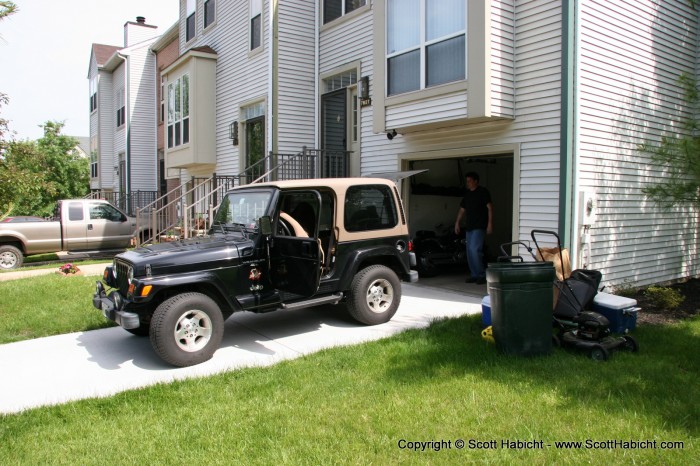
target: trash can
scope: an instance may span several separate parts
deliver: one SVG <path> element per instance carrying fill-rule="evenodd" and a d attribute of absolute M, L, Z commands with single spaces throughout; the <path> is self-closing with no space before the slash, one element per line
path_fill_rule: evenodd
<path fill-rule="evenodd" d="M 541 355 L 550 353 L 552 348 L 552 330 L 553 284 L 555 277 L 555 270 L 552 262 L 498 262 L 489 264 L 486 272 L 491 308 L 491 317 L 493 336 L 500 351 L 504 353 L 527 356 Z"/>

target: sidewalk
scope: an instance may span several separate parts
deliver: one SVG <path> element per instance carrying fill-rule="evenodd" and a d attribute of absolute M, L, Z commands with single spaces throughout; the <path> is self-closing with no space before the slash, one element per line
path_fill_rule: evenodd
<path fill-rule="evenodd" d="M 415 284 L 403 284 L 403 298 L 397 313 L 390 322 L 376 326 L 359 325 L 347 316 L 343 306 L 321 306 L 313 308 L 258 314 L 239 312 L 226 321 L 224 337 L 220 348 L 211 360 L 193 367 L 176 368 L 165 363 L 157 357 L 151 347 L 149 338 L 136 337 L 117 327 L 55 336 L 0 345 L 0 373 L 4 374 L 0 389 L 0 413 L 13 413 L 36 407 L 95 397 L 106 397 L 127 390 L 171 381 L 205 376 L 246 367 L 263 367 L 331 347 L 356 344 L 385 338 L 408 329 L 426 327 L 434 320 L 481 312 L 481 298 L 442 289 L 420 286 L 420 282 Z M 94 308 L 86 312 L 99 312 Z"/>
<path fill-rule="evenodd" d="M 57 263 L 55 267 L 50 268 L 32 269 L 28 269 L 11 272 L 6 272 L 0 273 L 0 281 L 7 281 L 12 280 L 56 273 L 58 269 L 64 263 Z M 85 276 L 101 276 L 106 266 L 111 264 L 111 262 L 106 262 L 102 263 L 99 263 L 87 265 L 78 265 L 78 266 Z"/>

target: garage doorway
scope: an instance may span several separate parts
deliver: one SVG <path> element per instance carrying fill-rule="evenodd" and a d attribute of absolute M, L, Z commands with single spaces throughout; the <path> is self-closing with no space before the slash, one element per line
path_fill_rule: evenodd
<path fill-rule="evenodd" d="M 407 204 L 410 234 L 414 237 L 431 232 L 438 236 L 453 234 L 454 223 L 460 203 L 466 189 L 465 174 L 472 171 L 479 174 L 481 185 L 489 190 L 494 207 L 493 234 L 487 236 L 485 246 L 485 258 L 487 262 L 495 261 L 500 253 L 500 245 L 511 241 L 514 229 L 514 153 L 498 153 L 498 154 L 459 156 L 405 160 L 404 165 L 409 170 L 428 170 L 411 178 L 408 186 L 404 186 L 404 196 L 407 196 Z M 465 288 L 464 280 L 468 270 L 465 264 L 448 264 L 441 268 L 440 274 L 442 278 L 435 283 L 445 283 L 447 288 Z M 474 288 L 474 295 L 486 294 L 485 285 L 480 288 Z"/>

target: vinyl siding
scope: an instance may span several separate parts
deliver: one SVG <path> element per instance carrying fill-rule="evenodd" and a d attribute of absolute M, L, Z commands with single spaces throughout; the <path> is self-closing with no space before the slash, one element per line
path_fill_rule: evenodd
<path fill-rule="evenodd" d="M 491 6 L 491 115 L 512 118 L 514 114 L 515 84 L 514 80 L 515 12 L 512 0 L 492 0 Z"/>
<path fill-rule="evenodd" d="M 698 235 L 698 210 L 687 208 L 664 208 L 656 205 L 642 193 L 641 189 L 659 180 L 659 170 L 650 165 L 650 158 L 635 149 L 643 141 L 659 141 L 663 134 L 679 132 L 678 117 L 686 112 L 676 79 L 683 73 L 696 73 L 698 27 L 697 14 L 683 1 L 642 2 L 630 0 L 585 0 L 580 4 L 580 43 L 578 92 L 578 163 L 579 187 L 595 190 L 598 210 L 597 223 L 591 228 L 592 248 L 591 266 L 605 270 L 605 278 L 612 283 L 648 284 L 700 274 Z"/>
<path fill-rule="evenodd" d="M 129 133 L 130 179 L 130 191 L 153 191 L 157 190 L 156 115 L 155 109 L 156 87 L 153 80 L 155 73 L 155 59 L 148 49 L 151 41 L 142 46 L 136 47 L 132 50 L 129 56 L 129 73 L 127 115 L 127 125 Z"/>
<path fill-rule="evenodd" d="M 278 88 L 277 127 L 278 153 L 295 153 L 300 151 L 304 145 L 312 148 L 316 146 L 315 129 L 315 84 L 316 80 L 315 71 L 315 2 L 280 2 L 278 6 L 279 17 L 278 36 Z"/>
<path fill-rule="evenodd" d="M 98 142 L 100 158 L 99 162 L 100 178 L 100 189 L 113 189 L 115 182 L 115 165 L 114 138 L 115 119 L 114 100 L 113 77 L 111 73 L 104 72 L 100 72 L 99 78 L 98 91 L 97 129 L 99 136 Z"/>

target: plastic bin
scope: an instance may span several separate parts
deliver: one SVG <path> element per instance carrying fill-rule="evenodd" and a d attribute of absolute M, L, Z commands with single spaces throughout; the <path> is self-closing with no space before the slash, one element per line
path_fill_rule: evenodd
<path fill-rule="evenodd" d="M 482 300 L 481 304 L 482 310 L 482 323 L 484 329 L 492 324 L 491 319 L 491 309 L 490 296 L 486 295 Z"/>
<path fill-rule="evenodd" d="M 610 323 L 609 329 L 614 333 L 627 333 L 636 328 L 637 314 L 640 309 L 637 305 L 637 301 L 631 298 L 600 292 L 594 297 L 592 306 L 593 310 L 605 316 Z"/>
<path fill-rule="evenodd" d="M 555 277 L 555 270 L 552 262 L 499 262 L 489 264 L 486 272 L 491 308 L 491 324 L 496 345 L 503 353 L 527 356 L 541 355 L 550 353 L 552 348 L 552 332 L 553 284 Z"/>

